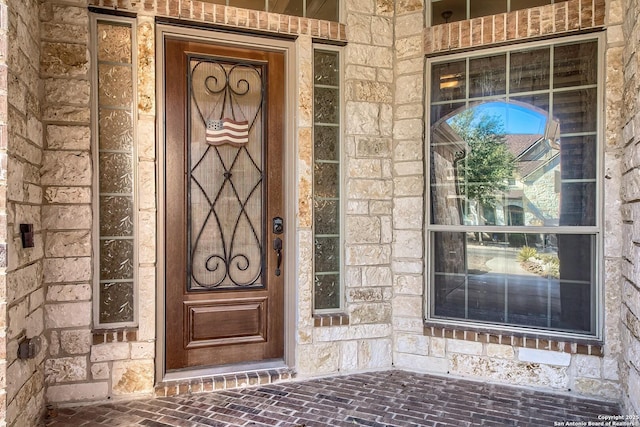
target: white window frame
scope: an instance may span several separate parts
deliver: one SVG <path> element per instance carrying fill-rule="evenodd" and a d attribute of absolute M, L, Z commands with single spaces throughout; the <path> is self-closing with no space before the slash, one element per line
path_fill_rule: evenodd
<path fill-rule="evenodd" d="M 604 212 L 603 181 L 605 137 L 604 132 L 605 102 L 605 52 L 606 44 L 604 32 L 586 34 L 484 49 L 426 58 L 425 69 L 425 142 L 424 146 L 425 178 L 425 247 L 425 293 L 424 298 L 425 320 L 428 324 L 463 329 L 478 329 L 499 332 L 531 333 L 535 335 L 574 339 L 602 339 L 604 323 Z M 591 290 L 595 334 L 583 334 L 531 327 L 506 325 L 462 319 L 458 320 L 437 318 L 432 314 L 433 308 L 434 241 L 432 232 L 473 232 L 486 231 L 486 226 L 460 225 L 452 226 L 431 224 L 431 198 L 430 187 L 431 165 L 430 159 L 431 135 L 430 127 L 431 101 L 431 69 L 433 64 L 466 59 L 485 57 L 497 54 L 535 48 L 590 41 L 598 41 L 597 115 L 596 138 L 597 143 L 596 178 L 596 202 L 595 211 L 596 221 L 594 226 L 567 226 L 545 227 L 519 226 L 491 226 L 491 232 L 506 233 L 552 234 L 556 233 L 590 235 L 595 235 L 593 262 L 595 284 Z M 474 101 L 500 98 L 504 99 L 507 95 L 473 98 Z M 506 82 L 509 82 L 509 67 L 507 63 L 506 72 Z M 465 101 L 469 105 L 469 96 L 460 101 Z M 553 56 L 549 61 L 553 65 Z M 526 92 L 516 94 L 519 96 Z M 550 93 L 555 89 L 551 88 Z"/>

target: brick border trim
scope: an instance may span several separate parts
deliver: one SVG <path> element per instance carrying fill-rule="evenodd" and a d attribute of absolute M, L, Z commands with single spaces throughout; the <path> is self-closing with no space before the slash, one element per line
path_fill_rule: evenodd
<path fill-rule="evenodd" d="M 501 333 L 464 330 L 434 326 L 424 326 L 424 335 L 431 337 L 455 339 L 474 342 L 509 345 L 516 347 L 563 352 L 563 353 L 589 355 L 603 357 L 604 355 L 602 344 L 584 342 L 555 340 L 551 338 L 535 336 L 517 336 L 513 334 L 501 334 Z"/>
<path fill-rule="evenodd" d="M 429 55 L 446 53 L 465 49 L 495 45 L 544 37 L 563 35 L 584 30 L 599 28 L 605 26 L 605 0 L 570 0 L 565 2 L 551 4 L 538 7 L 433 26 L 425 29 L 424 34 L 424 54 Z"/>
<path fill-rule="evenodd" d="M 349 315 L 345 314 L 320 314 L 313 316 L 314 322 L 314 327 L 342 326 L 350 325 L 350 320 Z"/>
<path fill-rule="evenodd" d="M 203 23 L 261 32 L 283 34 L 290 36 L 305 35 L 334 42 L 347 43 L 346 25 L 336 22 L 299 17 L 254 10 L 243 9 L 229 6 L 218 5 L 198 0 L 89 0 L 87 4 L 91 7 L 107 8 L 113 10 L 195 21 Z"/>
<path fill-rule="evenodd" d="M 203 393 L 222 390 L 227 390 L 255 386 L 272 384 L 293 379 L 297 376 L 294 370 L 287 368 L 280 369 L 262 370 L 223 375 L 217 375 L 197 378 L 181 381 L 171 381 L 159 383 L 155 386 L 154 397 L 165 397 Z"/>
<path fill-rule="evenodd" d="M 137 329 L 119 329 L 117 330 L 94 330 L 92 334 L 92 345 L 97 345 L 106 343 L 117 342 L 134 342 L 138 340 L 138 333 Z"/>

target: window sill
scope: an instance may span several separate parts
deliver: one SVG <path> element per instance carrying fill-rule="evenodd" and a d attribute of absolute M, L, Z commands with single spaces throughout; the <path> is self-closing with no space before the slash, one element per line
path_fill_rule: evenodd
<path fill-rule="evenodd" d="M 331 314 L 317 314 L 313 316 L 314 320 L 314 327 L 344 326 L 349 324 L 349 315 L 340 313 L 333 313 Z"/>
<path fill-rule="evenodd" d="M 429 322 L 425 322 L 424 331 L 425 336 L 454 339 L 491 344 L 495 344 L 510 345 L 516 347 L 544 350 L 557 351 L 572 354 L 592 355 L 600 357 L 604 356 L 603 349 L 603 343 L 598 340 L 563 338 L 554 337 L 542 334 L 522 333 L 474 328 L 470 327 L 460 328 L 447 327 L 441 324 Z"/>

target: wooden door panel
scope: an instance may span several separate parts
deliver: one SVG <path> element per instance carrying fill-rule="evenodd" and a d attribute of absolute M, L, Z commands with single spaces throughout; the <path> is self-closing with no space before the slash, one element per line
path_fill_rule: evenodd
<path fill-rule="evenodd" d="M 274 217 L 284 217 L 283 166 L 285 83 L 285 53 L 208 44 L 204 42 L 167 38 L 165 42 L 165 149 L 164 175 L 165 224 L 166 370 L 214 366 L 281 358 L 284 354 L 284 276 L 276 273 L 277 259 L 272 240 L 285 236 L 273 234 L 271 222 Z"/>
<path fill-rule="evenodd" d="M 255 298 L 249 299 L 216 300 L 187 302 L 184 311 L 187 317 L 186 321 L 189 333 L 185 344 L 186 348 L 194 348 L 206 346 L 262 342 L 266 342 L 267 334 L 267 298 Z M 211 325 L 224 325 L 224 328 L 211 327 Z"/>

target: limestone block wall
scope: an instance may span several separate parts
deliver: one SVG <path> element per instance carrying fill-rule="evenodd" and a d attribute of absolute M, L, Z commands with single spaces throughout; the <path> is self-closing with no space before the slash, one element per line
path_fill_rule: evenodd
<path fill-rule="evenodd" d="M 1 417 L 8 426 L 19 425 L 35 425 L 44 408 L 44 364 L 47 344 L 44 338 L 44 291 L 42 281 L 44 251 L 41 212 L 43 192 L 39 170 L 42 162 L 43 143 L 42 108 L 40 97 L 42 86 L 39 76 L 40 32 L 38 20 L 39 4 L 37 0 L 10 0 L 0 5 L 0 27 L 7 36 L 1 46 L 1 57 L 6 60 L 7 67 L 3 69 L 1 85 L 6 96 L 2 111 L 2 166 L 1 179 L 7 183 L 3 188 L 1 212 L 2 224 L 2 239 L 6 239 L 6 250 L 3 246 L 1 258 L 2 270 L 6 270 L 6 305 L 2 303 L 3 323 L 5 314 L 7 322 L 2 334 L 2 358 L 6 357 L 6 365 L 2 366 L 1 382 L 3 386 L 6 378 L 6 395 L 2 395 L 2 399 L 6 399 L 6 417 Z M 22 360 L 17 358 L 18 343 L 24 338 L 41 337 L 43 347 L 34 359 Z M 23 248 L 20 235 L 20 224 L 33 224 L 34 247 Z"/>
<path fill-rule="evenodd" d="M 406 369 L 417 365 L 432 364 L 429 355 L 429 338 L 422 334 L 424 317 L 423 300 L 425 274 L 424 261 L 424 179 L 424 147 L 423 143 L 424 121 L 424 54 L 421 36 L 424 26 L 424 6 L 421 0 L 397 2 L 395 21 L 394 66 L 395 82 L 394 86 L 393 169 L 394 194 L 393 199 L 393 226 L 394 232 L 393 255 L 393 285 L 394 365 Z"/>
<path fill-rule="evenodd" d="M 156 243 L 155 147 L 155 30 L 152 18 L 141 16 L 133 25 L 138 41 L 137 127 L 132 130 L 136 138 L 138 157 L 136 191 L 138 213 L 136 227 L 139 239 L 137 272 L 138 282 L 138 328 L 110 331 L 96 329 L 93 323 L 93 213 L 93 182 L 91 126 L 91 78 L 94 71 L 90 59 L 90 17 L 86 2 L 70 2 L 52 0 L 43 3 L 41 15 L 42 53 L 41 71 L 44 82 L 45 149 L 41 174 L 44 187 L 43 227 L 46 231 L 44 273 L 46 288 L 45 316 L 49 345 L 44 381 L 47 385 L 47 400 L 52 403 L 66 401 L 93 400 L 152 393 L 154 382 L 155 330 L 155 263 Z"/>
<path fill-rule="evenodd" d="M 619 64 L 624 73 L 624 87 L 621 106 L 622 134 L 619 140 L 623 155 L 621 192 L 622 204 L 623 235 L 628 237 L 621 241 L 622 245 L 621 302 L 620 314 L 622 323 L 621 336 L 620 374 L 622 385 L 622 399 L 625 410 L 629 413 L 640 414 L 640 273 L 638 269 L 640 252 L 638 245 L 640 241 L 640 206 L 638 202 L 640 191 L 640 150 L 638 146 L 640 139 L 640 102 L 638 95 L 640 88 L 640 77 L 638 73 L 640 24 L 636 19 L 640 11 L 640 3 L 636 0 L 625 0 L 618 6 L 624 21 L 619 36 L 627 42 L 619 48 L 622 52 Z"/>
<path fill-rule="evenodd" d="M 345 199 L 345 311 L 332 322 L 314 321 L 311 308 L 312 294 L 312 232 L 310 228 L 299 232 L 299 269 L 304 275 L 299 276 L 299 292 L 300 300 L 297 367 L 299 375 L 321 375 L 391 367 L 391 345 L 392 280 L 391 267 L 392 237 L 392 199 L 393 183 L 391 162 L 393 103 L 393 24 L 394 2 L 382 0 L 348 0 L 345 5 L 348 44 L 344 49 L 344 121 L 343 158 L 344 178 L 342 195 Z M 299 70 L 307 70 L 298 76 L 300 89 L 299 146 L 300 160 L 298 173 L 301 191 L 299 195 L 299 226 L 311 225 L 311 219 L 304 207 L 311 193 L 304 193 L 304 184 L 311 179 L 311 152 L 306 147 L 312 145 L 305 129 L 311 125 L 311 105 L 302 101 L 310 98 L 313 75 L 311 44 L 302 45 L 298 39 Z"/>
<path fill-rule="evenodd" d="M 85 393 L 89 396 L 106 395 L 99 384 L 87 388 L 77 383 L 90 379 L 89 353 L 91 342 L 92 306 L 92 213 L 91 109 L 89 42 L 89 11 L 80 4 L 69 6 L 65 2 L 47 1 L 41 5 L 41 75 L 43 82 L 43 123 L 45 139 L 41 176 L 44 189 L 43 227 L 46 231 L 45 242 L 44 278 L 46 288 L 45 303 L 45 324 L 49 344 L 44 381 L 47 385 L 47 399 L 54 403 L 66 389 L 70 393 Z"/>
<path fill-rule="evenodd" d="M 3 255 L 0 265 L 0 421 L 0 426 L 6 426 L 7 393 L 6 388 L 7 341 L 6 337 L 7 317 L 6 309 L 7 305 L 7 276 L 6 271 L 7 261 L 6 257 L 8 228 L 7 227 L 7 167 L 8 113 L 8 59 L 7 55 L 8 45 L 8 6 L 6 0 L 1 0 L 0 5 L 0 157 L 3 161 L 0 161 L 0 249 Z"/>

